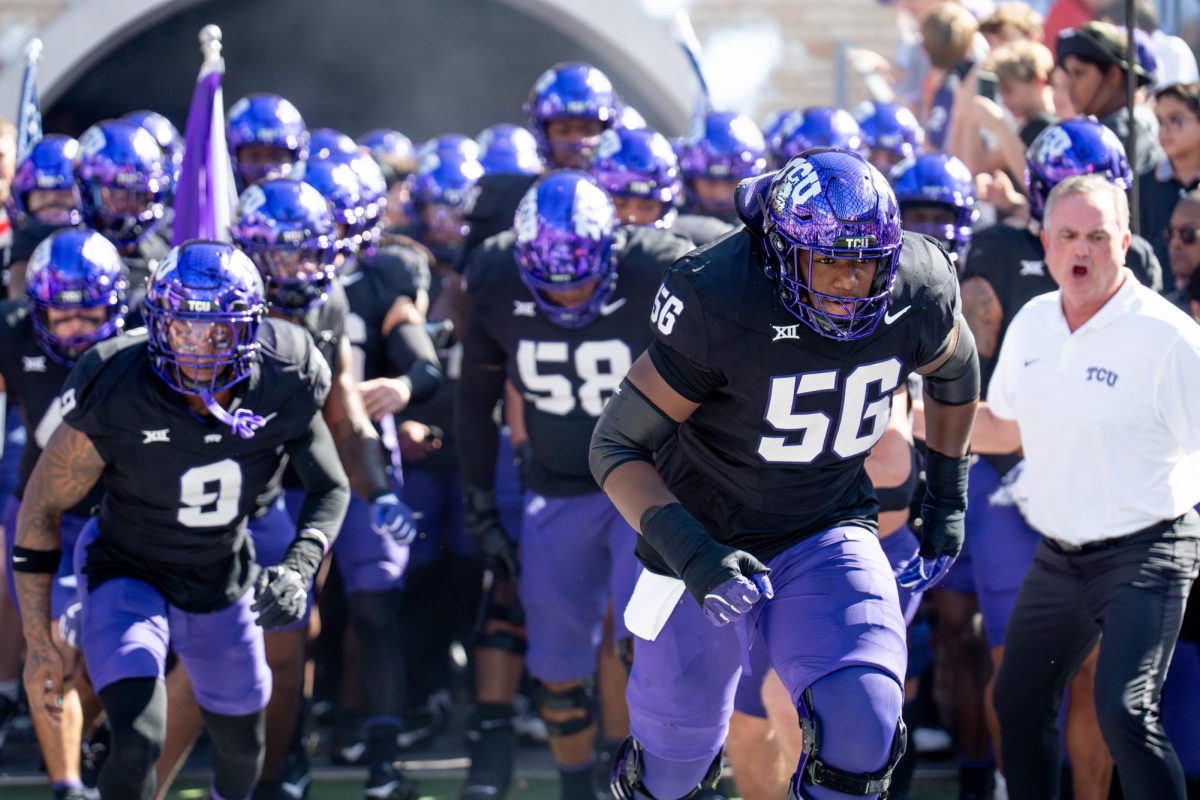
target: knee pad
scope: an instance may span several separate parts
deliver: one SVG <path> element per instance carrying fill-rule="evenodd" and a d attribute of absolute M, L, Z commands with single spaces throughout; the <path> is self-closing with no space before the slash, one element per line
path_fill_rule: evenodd
<path fill-rule="evenodd" d="M 643 748 L 633 736 L 629 736 L 621 744 L 613 758 L 613 766 L 610 778 L 610 787 L 615 800 L 657 800 L 645 787 L 642 781 L 645 765 Z M 718 752 L 700 783 L 680 800 L 698 800 L 702 798 L 721 797 L 714 792 L 722 774 L 722 752 Z"/>
<path fill-rule="evenodd" d="M 864 796 L 877 795 L 884 799 L 891 784 L 893 771 L 903 755 L 907 744 L 907 730 L 902 718 L 898 719 L 889 757 L 883 768 L 871 773 L 853 773 L 834 767 L 820 760 L 821 740 L 820 724 L 814 712 L 811 687 L 803 692 L 798 708 L 799 717 L 803 740 L 803 747 L 798 767 L 790 783 L 789 800 L 803 800 L 802 784 L 824 787 L 832 791 L 852 796 Z"/>
<path fill-rule="evenodd" d="M 562 690 L 551 690 L 539 681 L 535 687 L 534 697 L 546 725 L 547 731 L 551 736 L 568 736 L 585 730 L 593 725 L 596 721 L 594 682 L 589 678 L 572 687 Z M 580 715 L 560 720 L 547 719 L 545 715 L 545 711 L 558 712 L 584 712 Z"/>
<path fill-rule="evenodd" d="M 504 600 L 497 597 L 497 584 L 493 584 L 492 588 L 485 594 L 477 628 L 475 646 L 501 650 L 522 657 L 526 654 L 527 644 L 524 632 L 525 616 L 523 608 L 515 595 L 515 587 L 510 587 L 515 597 L 511 600 Z M 504 628 L 489 631 L 488 623 L 494 621 L 522 629 L 520 633 Z"/>

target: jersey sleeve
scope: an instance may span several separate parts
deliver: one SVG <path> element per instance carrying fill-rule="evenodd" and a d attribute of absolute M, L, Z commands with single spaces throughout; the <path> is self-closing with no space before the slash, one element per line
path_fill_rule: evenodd
<path fill-rule="evenodd" d="M 650 320 L 653 339 L 648 352 L 653 363 L 665 381 L 682 396 L 694 402 L 700 402 L 725 382 L 723 376 L 710 365 L 710 339 L 707 318 L 695 287 L 689 277 L 691 266 L 686 262 L 679 262 L 668 270 L 654 299 Z"/>
<path fill-rule="evenodd" d="M 107 379 L 105 368 L 107 362 L 101 356 L 100 348 L 94 346 L 78 361 L 68 376 L 59 395 L 63 420 L 77 430 L 88 436 L 106 463 L 112 461 L 112 451 L 106 444 L 114 431 L 108 413 L 110 390 L 112 381 Z"/>
<path fill-rule="evenodd" d="M 948 344 L 955 324 L 961 314 L 961 302 L 958 283 L 954 266 L 946 252 L 936 245 L 929 244 L 926 248 L 927 257 L 932 261 L 926 299 L 917 317 L 914 365 L 918 367 L 930 363 L 943 353 Z"/>

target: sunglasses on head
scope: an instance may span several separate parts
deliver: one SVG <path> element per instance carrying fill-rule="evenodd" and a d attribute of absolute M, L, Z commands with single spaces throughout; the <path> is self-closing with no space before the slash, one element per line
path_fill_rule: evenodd
<path fill-rule="evenodd" d="M 1177 227 L 1167 226 L 1162 232 L 1163 241 L 1169 243 L 1176 234 L 1184 244 L 1189 246 L 1195 244 L 1200 233 L 1200 228 L 1194 227 Z"/>

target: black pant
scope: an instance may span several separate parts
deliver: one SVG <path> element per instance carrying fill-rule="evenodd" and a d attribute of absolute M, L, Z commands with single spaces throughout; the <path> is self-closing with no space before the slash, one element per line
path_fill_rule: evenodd
<path fill-rule="evenodd" d="M 1043 539 L 1020 590 L 1007 630 L 1003 663 L 996 683 L 994 700 L 1001 727 L 1002 751 L 1010 797 L 1022 800 L 1057 800 L 1061 757 L 1058 715 L 1065 688 L 1102 635 L 1094 696 L 1102 733 L 1115 761 L 1126 800 L 1185 800 L 1185 780 L 1179 760 L 1158 719 L 1161 692 L 1182 619 L 1187 596 L 1200 564 L 1200 520 L 1193 511 L 1183 517 L 1081 552 L 1071 552 Z"/>

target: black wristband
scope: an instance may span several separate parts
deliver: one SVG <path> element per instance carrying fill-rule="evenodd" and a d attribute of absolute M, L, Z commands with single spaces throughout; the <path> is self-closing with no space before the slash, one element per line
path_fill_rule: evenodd
<path fill-rule="evenodd" d="M 927 496 L 935 501 L 939 506 L 961 510 L 966 508 L 967 487 L 970 456 L 955 457 L 945 455 L 931 449 L 926 452 L 925 469 Z"/>
<path fill-rule="evenodd" d="M 651 507 L 642 516 L 639 523 L 643 537 L 661 556 L 671 570 L 682 579 L 685 572 L 697 553 L 712 540 L 699 522 L 677 502 L 668 505 Z"/>
<path fill-rule="evenodd" d="M 296 538 L 289 547 L 280 564 L 298 572 L 306 582 L 311 581 L 315 575 L 325 555 L 327 540 L 323 533 L 315 529 L 307 528 L 299 531 Z"/>
<path fill-rule="evenodd" d="M 34 574 L 45 574 L 52 575 L 57 573 L 61 562 L 62 554 L 62 549 L 48 550 L 37 550 L 14 545 L 11 560 L 13 571 Z"/>

